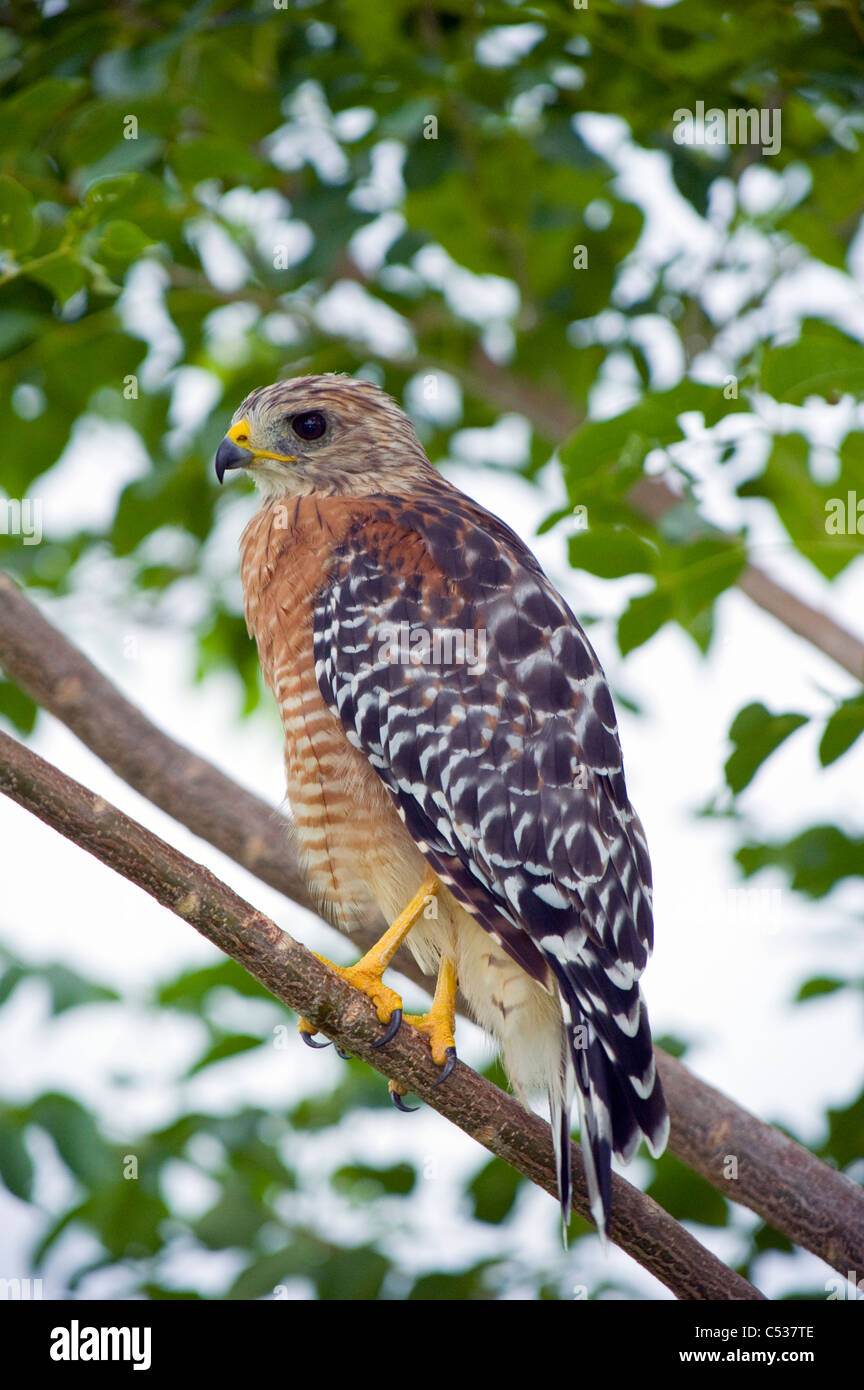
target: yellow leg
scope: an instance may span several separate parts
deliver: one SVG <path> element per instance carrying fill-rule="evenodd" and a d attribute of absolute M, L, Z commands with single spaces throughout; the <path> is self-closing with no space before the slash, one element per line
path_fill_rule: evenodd
<path fill-rule="evenodd" d="M 429 1011 L 424 1015 L 405 1015 L 405 1021 L 429 1036 L 433 1061 L 441 1067 L 448 1062 L 448 1056 L 455 1047 L 454 1031 L 455 1027 L 455 1007 L 457 984 L 455 965 L 447 956 L 441 958 L 433 1002 Z"/>
<path fill-rule="evenodd" d="M 396 952 L 424 910 L 430 898 L 438 891 L 440 884 L 432 872 L 428 871 L 421 887 L 391 926 L 378 941 L 353 967 L 341 967 L 319 956 L 321 960 L 344 979 L 365 994 L 375 1003 L 380 1021 L 385 1024 L 395 1020 L 395 1026 L 377 1045 L 381 1045 L 393 1036 L 401 1020 L 402 1000 L 398 994 L 383 984 L 382 976 Z M 307 1019 L 299 1019 L 299 1030 L 304 1039 L 318 1030 Z"/>
<path fill-rule="evenodd" d="M 405 1015 L 405 1021 L 430 1037 L 432 1060 L 443 1069 L 434 1085 L 440 1085 L 451 1073 L 456 1062 L 455 1033 L 455 1005 L 457 989 L 457 979 L 455 965 L 451 958 L 445 956 L 441 958 L 432 1006 L 426 1015 Z M 401 1110 L 416 1109 L 404 1105 L 401 1099 L 406 1093 L 406 1089 L 391 1079 L 388 1084 L 392 1101 Z"/>

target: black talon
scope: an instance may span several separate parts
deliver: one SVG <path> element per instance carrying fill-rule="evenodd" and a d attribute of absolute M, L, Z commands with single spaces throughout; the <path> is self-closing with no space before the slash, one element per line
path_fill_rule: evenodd
<path fill-rule="evenodd" d="M 342 1050 L 338 1045 L 334 1044 L 337 1055 L 343 1060 L 350 1060 L 352 1055 Z"/>
<path fill-rule="evenodd" d="M 455 1066 L 457 1059 L 457 1054 L 455 1046 L 451 1046 L 446 1049 L 446 1060 L 442 1068 L 441 1073 L 434 1083 L 432 1083 L 433 1087 L 438 1086 L 444 1082 L 451 1074 Z"/>
<path fill-rule="evenodd" d="M 417 1106 L 410 1106 L 405 1104 L 401 1095 L 395 1091 L 390 1091 L 390 1096 L 393 1104 L 397 1109 L 403 1113 L 411 1113 L 416 1111 L 421 1107 Z"/>
<path fill-rule="evenodd" d="M 402 1021 L 403 1013 L 402 1009 L 394 1009 L 388 1024 L 387 1029 L 383 1036 L 379 1039 L 370 1045 L 376 1048 L 379 1048 L 392 1041 L 398 1031 Z"/>
<path fill-rule="evenodd" d="M 314 1035 L 301 1030 L 300 1036 L 304 1043 L 309 1047 L 318 1050 L 331 1046 L 331 1041 L 319 1042 L 314 1041 Z"/>

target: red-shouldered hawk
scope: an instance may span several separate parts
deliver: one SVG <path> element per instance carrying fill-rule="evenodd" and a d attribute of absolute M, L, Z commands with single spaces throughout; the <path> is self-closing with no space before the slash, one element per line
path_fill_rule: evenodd
<path fill-rule="evenodd" d="M 381 979 L 402 939 L 437 982 L 430 1014 L 410 1020 L 427 1032 L 444 1080 L 453 1064 L 456 984 L 478 1022 L 494 1035 L 514 1091 L 525 1102 L 540 1089 L 549 1096 L 564 1220 L 570 1207 L 569 1137 L 572 1100 L 576 1094 L 592 1211 L 600 1231 L 609 1232 L 612 1154 L 629 1161 L 643 1136 L 655 1155 L 666 1145 L 668 1121 L 638 982 L 652 945 L 651 870 L 643 829 L 628 800 L 612 700 L 600 664 L 583 630 L 530 551 L 507 526 L 441 477 L 429 462 L 407 417 L 385 393 L 366 381 L 330 375 L 298 377 L 254 392 L 242 403 L 216 456 L 216 473 L 248 468 L 262 492 L 262 505 L 242 537 L 242 574 L 247 621 L 284 722 L 287 787 L 301 864 L 324 915 L 347 932 L 377 907 L 393 926 L 356 967 L 340 972 L 374 999 L 388 1041 L 401 1021 L 401 1000 Z"/>

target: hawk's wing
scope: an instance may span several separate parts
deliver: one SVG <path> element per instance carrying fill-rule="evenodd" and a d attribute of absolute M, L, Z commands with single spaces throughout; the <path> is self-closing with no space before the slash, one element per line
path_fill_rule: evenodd
<path fill-rule="evenodd" d="M 505 525 L 441 480 L 411 498 L 375 496 L 338 548 L 314 617 L 316 676 L 324 699 L 383 780 L 415 841 L 454 895 L 536 980 L 557 982 L 575 1076 L 604 1212 L 608 1209 L 609 1149 L 627 1159 L 643 1134 L 654 1148 L 665 1143 L 666 1111 L 655 1072 L 649 1027 L 637 984 L 652 945 L 651 872 L 643 831 L 628 799 L 612 701 L 600 665 L 582 629 L 526 547 Z"/>

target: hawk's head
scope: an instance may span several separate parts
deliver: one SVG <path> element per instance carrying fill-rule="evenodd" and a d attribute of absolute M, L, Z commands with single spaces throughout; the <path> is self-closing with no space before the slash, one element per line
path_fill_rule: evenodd
<path fill-rule="evenodd" d="M 409 476 L 431 468 L 409 420 L 392 398 L 372 383 L 342 375 L 332 374 L 292 378 L 251 393 L 235 413 L 230 429 L 220 445 L 215 458 L 215 467 L 220 483 L 228 469 L 248 468 L 257 484 L 268 496 L 304 494 L 317 491 L 329 493 L 369 493 L 395 487 L 400 474 Z"/>

